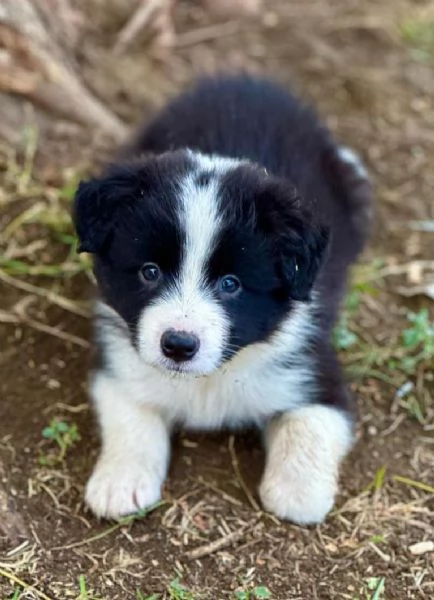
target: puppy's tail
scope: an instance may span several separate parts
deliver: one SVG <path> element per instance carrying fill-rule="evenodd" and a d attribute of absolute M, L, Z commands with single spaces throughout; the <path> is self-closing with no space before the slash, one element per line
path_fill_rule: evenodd
<path fill-rule="evenodd" d="M 353 150 L 343 146 L 334 148 L 332 152 L 327 153 L 327 172 L 329 176 L 329 183 L 341 201 L 341 208 L 345 209 L 352 231 L 348 231 L 358 252 L 361 251 L 371 231 L 373 219 L 373 199 L 374 193 L 372 183 L 367 170 L 361 159 Z"/>

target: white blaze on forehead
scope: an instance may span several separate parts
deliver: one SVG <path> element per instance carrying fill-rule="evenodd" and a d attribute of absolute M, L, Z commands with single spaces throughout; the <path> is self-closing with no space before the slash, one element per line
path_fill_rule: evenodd
<path fill-rule="evenodd" d="M 181 199 L 183 208 L 182 221 L 185 238 L 180 273 L 179 290 L 186 301 L 199 289 L 204 287 L 204 278 L 206 265 L 212 253 L 218 233 L 222 225 L 221 217 L 218 206 L 218 198 L 221 176 L 236 166 L 238 161 L 221 157 L 207 156 L 196 153 L 190 152 L 190 156 L 194 161 L 196 168 L 181 183 Z M 199 175 L 204 171 L 210 174 L 209 181 L 204 185 L 199 185 L 196 181 Z"/>
<path fill-rule="evenodd" d="M 203 282 L 206 263 L 211 254 L 216 237 L 221 226 L 217 208 L 218 181 L 214 176 L 206 186 L 198 186 L 195 182 L 195 175 L 191 174 L 184 180 L 182 187 L 182 194 L 183 212 L 182 217 L 185 239 L 182 252 L 180 279 L 179 284 L 181 293 L 189 297 L 194 291 L 203 286 Z"/>

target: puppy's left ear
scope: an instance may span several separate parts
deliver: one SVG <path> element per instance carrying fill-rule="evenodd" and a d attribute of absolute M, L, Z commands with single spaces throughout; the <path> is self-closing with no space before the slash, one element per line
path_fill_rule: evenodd
<path fill-rule="evenodd" d="M 319 269 L 326 257 L 329 241 L 329 228 L 321 225 L 315 225 L 302 218 L 295 218 L 296 226 L 289 229 L 286 233 L 282 233 L 279 242 L 280 249 L 279 253 L 281 277 L 290 296 L 295 300 L 304 301 L 308 300 Z"/>
<path fill-rule="evenodd" d="M 258 219 L 272 243 L 277 270 L 284 292 L 292 299 L 302 301 L 308 301 L 319 269 L 326 256 L 330 234 L 329 227 L 318 220 L 314 213 L 313 208 L 300 198 L 298 191 L 288 180 L 272 177 L 268 177 L 261 182 L 260 191 L 257 195 L 257 211 Z"/>
<path fill-rule="evenodd" d="M 306 222 L 298 223 L 298 230 L 293 229 L 283 236 L 280 242 L 280 265 L 282 278 L 290 296 L 295 300 L 304 301 L 308 300 L 319 269 L 326 257 L 329 241 L 329 230 L 326 226 L 314 225 Z"/>

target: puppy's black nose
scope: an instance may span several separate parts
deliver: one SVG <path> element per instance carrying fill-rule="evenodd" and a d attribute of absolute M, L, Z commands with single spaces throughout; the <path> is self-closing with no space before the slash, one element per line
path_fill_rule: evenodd
<path fill-rule="evenodd" d="M 199 339 L 196 335 L 187 332 L 172 329 L 165 331 L 161 338 L 161 348 L 164 355 L 169 358 L 177 362 L 187 361 L 192 359 L 198 351 L 200 343 Z"/>

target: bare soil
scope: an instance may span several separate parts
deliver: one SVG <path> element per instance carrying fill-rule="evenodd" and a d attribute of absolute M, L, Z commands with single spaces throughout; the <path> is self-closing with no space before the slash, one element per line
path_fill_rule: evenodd
<path fill-rule="evenodd" d="M 173 460 L 162 506 L 146 517 L 122 524 L 99 522 L 83 508 L 83 488 L 98 452 L 98 437 L 86 394 L 86 378 L 92 350 L 83 346 L 90 337 L 89 320 L 0 279 L 2 316 L 28 309 L 34 319 L 80 339 L 64 340 L 31 324 L 0 323 L 0 599 L 139 599 L 159 593 L 161 598 L 235 599 L 236 593 L 264 585 L 277 600 L 382 599 L 398 600 L 434 597 L 434 551 L 415 554 L 414 543 L 434 541 L 434 461 L 432 365 L 410 377 L 425 406 L 425 419 L 416 420 L 400 401 L 394 379 L 382 382 L 381 373 L 361 373 L 352 383 L 359 405 L 358 443 L 342 470 L 341 490 L 335 510 L 321 527 L 303 528 L 281 522 L 259 510 L 256 493 L 264 458 L 256 434 L 180 435 L 174 441 Z M 433 221 L 434 153 L 434 55 L 430 46 L 403 35 L 404 24 L 434 22 L 434 3 L 427 1 L 345 0 L 270 0 L 258 18 L 226 21 L 213 21 L 198 3 L 178 1 L 175 11 L 176 45 L 166 63 L 152 56 L 146 39 L 136 42 L 126 55 L 114 56 L 111 50 L 132 3 L 94 1 L 79 3 L 85 21 L 77 61 L 88 86 L 128 123 L 136 123 L 201 72 L 242 69 L 274 75 L 314 104 L 337 136 L 362 154 L 375 181 L 377 202 L 376 226 L 372 241 L 361 263 L 367 268 L 381 258 L 385 269 L 374 294 L 363 293 L 353 327 L 373 349 L 384 350 L 399 342 L 408 311 L 427 306 L 432 311 L 432 302 L 422 296 L 409 299 L 398 292 L 414 283 L 414 261 L 432 259 L 432 233 L 411 231 L 409 220 Z M 107 152 L 94 145 L 87 131 L 66 131 L 41 141 L 37 180 L 48 188 L 62 184 L 66 169 L 99 165 Z M 55 444 L 40 434 L 53 417 L 77 425 L 80 438 L 57 464 L 41 465 L 40 458 L 54 453 Z M 26 276 L 22 280 L 80 301 L 92 295 L 90 279 L 83 274 L 73 277 L 45 278 Z M 0 230 L 40 198 L 37 191 L 8 201 L 10 173 L 4 162 Z M 65 260 L 65 248 L 46 234 L 46 246 L 30 253 L 37 262 Z M 24 249 L 41 236 L 37 225 L 17 229 L 6 243 Z M 176 591 L 170 584 L 176 577 L 191 594 Z M 79 588 L 79 576 L 84 576 L 87 592 Z M 202 558 L 190 554 L 203 546 Z M 397 277 L 387 276 L 399 264 Z M 222 538 L 221 549 L 211 543 Z"/>

